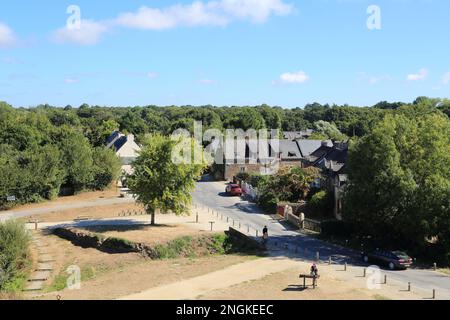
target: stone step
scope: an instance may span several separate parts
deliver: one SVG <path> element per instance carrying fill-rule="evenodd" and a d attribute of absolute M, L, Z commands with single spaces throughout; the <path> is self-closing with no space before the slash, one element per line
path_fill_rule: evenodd
<path fill-rule="evenodd" d="M 28 282 L 28 283 L 24 290 L 22 291 L 28 291 L 26 292 L 34 291 L 38 291 L 42 290 L 44 285 L 44 281 L 31 281 L 33 282 Z"/>
<path fill-rule="evenodd" d="M 42 281 L 46 281 L 50 276 L 50 272 L 48 271 L 37 271 L 32 274 L 28 280 L 30 282 Z"/>
<path fill-rule="evenodd" d="M 51 263 L 39 263 L 37 266 L 36 271 L 52 271 L 53 269 L 53 267 Z"/>
<path fill-rule="evenodd" d="M 40 263 L 44 263 L 53 262 L 54 260 L 50 255 L 46 254 L 43 255 L 38 258 L 38 262 Z"/>

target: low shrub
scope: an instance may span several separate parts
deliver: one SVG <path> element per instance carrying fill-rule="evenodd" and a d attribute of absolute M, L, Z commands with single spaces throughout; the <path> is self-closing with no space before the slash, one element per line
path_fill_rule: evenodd
<path fill-rule="evenodd" d="M 330 215 L 331 212 L 332 214 L 333 206 L 333 199 L 330 193 L 327 192 L 323 190 L 321 190 L 314 194 L 311 198 L 308 204 L 314 214 L 316 214 L 322 216 Z"/>
<path fill-rule="evenodd" d="M 13 292 L 20 291 L 24 286 L 31 263 L 29 253 L 29 246 L 31 238 L 24 225 L 16 220 L 10 220 L 0 224 L 0 291 Z"/>

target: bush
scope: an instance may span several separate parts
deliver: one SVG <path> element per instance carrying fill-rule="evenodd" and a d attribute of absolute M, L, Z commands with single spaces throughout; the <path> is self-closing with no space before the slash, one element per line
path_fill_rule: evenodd
<path fill-rule="evenodd" d="M 269 176 L 265 175 L 257 174 L 253 174 L 249 176 L 248 182 L 249 184 L 253 186 L 251 187 L 258 188 L 259 188 L 265 184 L 269 180 Z"/>
<path fill-rule="evenodd" d="M 248 181 L 248 180 L 250 176 L 251 175 L 247 172 L 240 172 L 236 175 L 236 179 L 242 181 Z"/>
<path fill-rule="evenodd" d="M 333 209 L 333 200 L 331 195 L 327 192 L 323 190 L 314 194 L 311 198 L 309 202 L 309 207 L 313 210 L 314 214 L 323 215 L 321 216 L 327 215 L 331 213 Z"/>
<path fill-rule="evenodd" d="M 0 224 L 0 291 L 17 291 L 21 290 L 25 282 L 27 274 L 27 270 L 30 265 L 29 251 L 30 237 L 23 224 L 15 220 L 11 220 Z"/>
<path fill-rule="evenodd" d="M 279 199 L 277 193 L 273 191 L 267 190 L 265 190 L 259 195 L 258 200 L 258 205 L 264 210 L 270 213 L 275 213 Z"/>

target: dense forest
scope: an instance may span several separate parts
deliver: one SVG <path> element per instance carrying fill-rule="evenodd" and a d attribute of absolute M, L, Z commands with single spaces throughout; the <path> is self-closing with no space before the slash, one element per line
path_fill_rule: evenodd
<path fill-rule="evenodd" d="M 299 108 L 287 109 L 265 105 L 248 107 L 178 106 L 158 107 L 154 106 L 118 107 L 90 106 L 85 104 L 78 107 L 67 106 L 63 108 L 54 107 L 46 104 L 31 108 L 14 108 L 4 102 L 0 102 L 0 207 L 8 206 L 7 196 L 15 196 L 18 204 L 53 198 L 66 189 L 76 192 L 87 190 L 106 188 L 119 174 L 120 164 L 111 150 L 104 150 L 105 139 L 117 128 L 125 133 L 134 133 L 139 141 L 148 133 L 160 133 L 167 135 L 179 128 L 192 129 L 193 120 L 203 121 L 204 130 L 209 128 L 278 129 L 285 131 L 295 131 L 311 128 L 316 130 L 313 139 L 329 138 L 338 139 L 363 137 L 388 114 L 395 113 L 397 109 L 420 105 L 439 110 L 450 117 L 450 100 L 420 97 L 411 104 L 381 102 L 371 107 L 365 107 L 312 104 Z"/>

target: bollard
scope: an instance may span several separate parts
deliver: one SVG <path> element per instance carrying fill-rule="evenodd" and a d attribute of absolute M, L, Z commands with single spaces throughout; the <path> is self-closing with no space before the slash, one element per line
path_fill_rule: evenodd
<path fill-rule="evenodd" d="M 387 275 L 384 275 L 384 284 L 387 284 Z"/>
<path fill-rule="evenodd" d="M 233 218 L 233 225 L 232 225 L 234 228 L 235 224 L 235 220 Z"/>
<path fill-rule="evenodd" d="M 437 269 L 437 263 L 434 263 L 433 266 L 435 272 Z"/>
<path fill-rule="evenodd" d="M 411 282 L 408 282 L 408 290 L 406 291 L 411 292 Z"/>
<path fill-rule="evenodd" d="M 214 221 L 211 221 L 209 222 L 211 226 L 211 231 L 213 231 L 213 229 Z"/>
<path fill-rule="evenodd" d="M 433 294 L 432 299 L 435 299 L 436 297 L 436 291 L 437 290 L 433 289 Z"/>
<path fill-rule="evenodd" d="M 347 271 L 347 264 L 345 261 L 344 267 L 344 271 Z"/>
<path fill-rule="evenodd" d="M 364 279 L 366 277 L 366 273 L 367 269 L 365 268 L 364 267 L 363 274 Z"/>
<path fill-rule="evenodd" d="M 196 223 L 199 223 L 199 215 L 197 211 L 196 216 Z"/>
<path fill-rule="evenodd" d="M 241 222 L 239 222 L 239 231 L 241 228 Z"/>
<path fill-rule="evenodd" d="M 250 231 L 250 228 L 248 224 L 247 226 L 247 233 L 251 232 Z"/>
<path fill-rule="evenodd" d="M 319 251 L 317 252 L 316 253 L 316 261 L 319 261 L 320 259 L 320 255 Z"/>
<path fill-rule="evenodd" d="M 39 222 L 35 221 L 35 230 L 38 230 L 38 223 Z"/>
<path fill-rule="evenodd" d="M 226 220 L 228 224 L 229 221 L 229 217 L 228 216 Z"/>
<path fill-rule="evenodd" d="M 332 263 L 331 255 L 328 260 L 328 264 L 331 265 Z"/>

